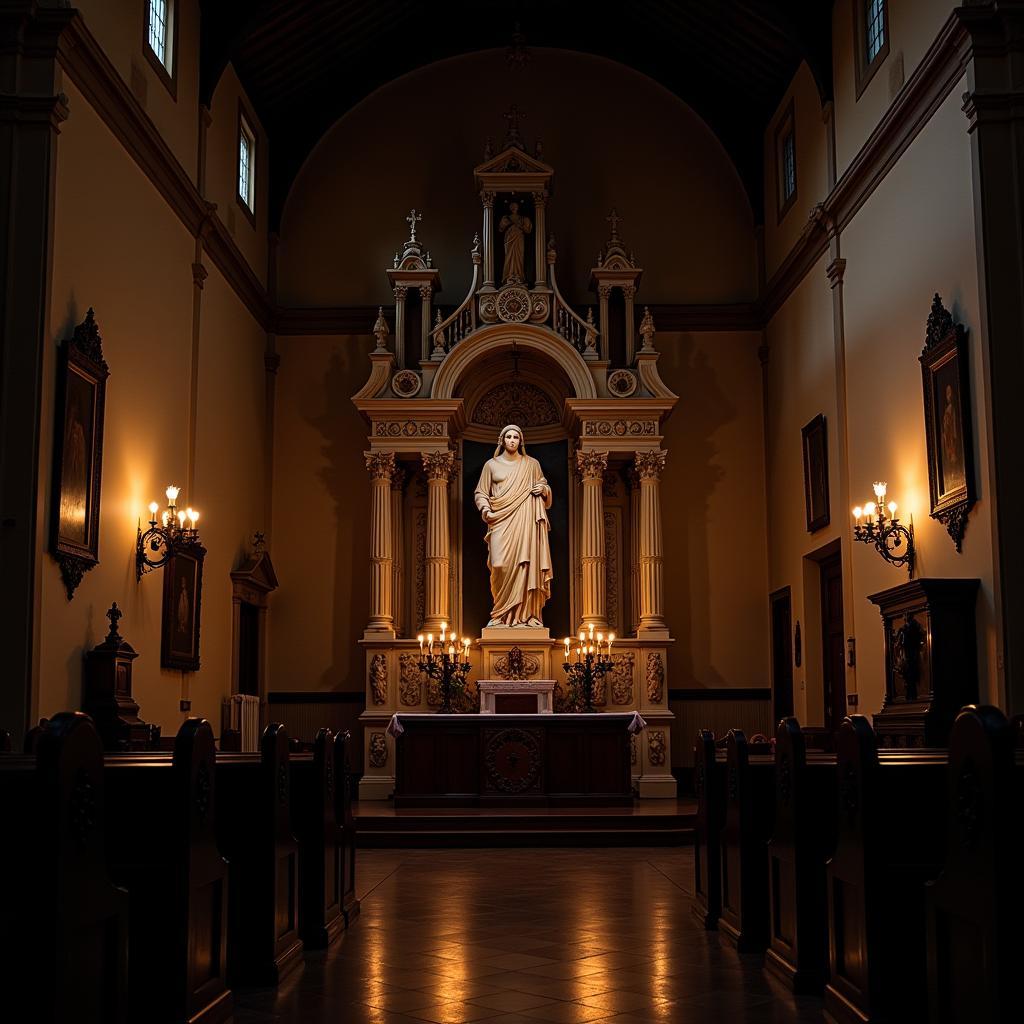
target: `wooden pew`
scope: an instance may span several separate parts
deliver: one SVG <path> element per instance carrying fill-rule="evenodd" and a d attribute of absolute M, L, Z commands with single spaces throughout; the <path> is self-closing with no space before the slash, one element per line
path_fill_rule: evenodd
<path fill-rule="evenodd" d="M 776 731 L 775 762 L 775 820 L 768 848 L 771 919 L 770 943 L 764 964 L 796 993 L 822 993 L 828 974 L 828 919 L 826 899 L 826 863 L 835 845 L 836 761 L 834 754 L 807 752 L 802 728 L 794 717 L 781 720 Z"/>
<path fill-rule="evenodd" d="M 837 791 L 837 846 L 827 868 L 830 976 L 824 994 L 825 1013 L 839 1024 L 862 1024 L 866 1021 L 918 1021 L 926 1018 L 928 1001 L 926 971 L 925 884 L 938 875 L 944 855 L 945 835 L 947 757 L 945 750 L 912 749 L 878 751 L 874 731 L 862 715 L 845 720 L 838 738 Z"/>
<path fill-rule="evenodd" d="M 994 707 L 965 707 L 956 718 L 950 738 L 947 853 L 941 876 L 927 887 L 928 985 L 932 1024 L 985 1021 L 1000 1024 L 1020 1020 L 1022 1013 L 1017 989 L 1024 916 L 1024 876 L 1020 873 L 1024 855 L 1024 752 L 1016 749 L 1016 728 Z"/>
<path fill-rule="evenodd" d="M 260 754 L 222 754 L 217 758 L 216 783 L 218 798 L 217 834 L 219 848 L 229 862 L 228 980 L 231 985 L 277 985 L 301 960 L 302 946 L 298 932 L 298 846 L 291 832 L 289 805 L 290 794 L 288 740 L 284 726 L 271 723 L 263 733 Z"/>
<path fill-rule="evenodd" d="M 714 734 L 708 730 L 700 730 L 697 735 L 694 750 L 694 783 L 698 803 L 694 851 L 695 881 L 692 911 L 706 930 L 716 929 L 721 908 L 721 872 L 720 837 L 725 815 L 724 767 L 716 761 L 716 748 Z"/>
<path fill-rule="evenodd" d="M 82 713 L 57 714 L 37 736 L 35 757 L 11 754 L 0 758 L 0 801 L 5 827 L 0 847 L 0 943 L 0 985 L 6 1020 L 58 1024 L 123 1024 L 126 1018 L 127 895 L 111 884 L 106 868 L 104 846 L 105 800 L 102 744 L 90 718 Z"/>
<path fill-rule="evenodd" d="M 335 790 L 339 782 L 335 764 L 334 737 L 330 729 L 322 728 L 317 733 L 312 754 L 293 754 L 290 758 L 292 827 L 299 845 L 299 932 L 306 948 L 325 948 L 344 930 L 345 920 L 341 904 L 343 885 L 344 859 L 341 830 L 336 819 L 337 804 Z"/>
<path fill-rule="evenodd" d="M 721 908 L 718 931 L 740 952 L 761 952 L 767 947 L 769 938 L 769 901 L 767 843 L 770 838 L 774 808 L 773 781 L 773 758 L 766 752 L 753 755 L 742 730 L 730 730 L 727 736 L 725 784 L 725 817 L 720 840 L 721 866 Z"/>
<path fill-rule="evenodd" d="M 233 999 L 226 983 L 228 868 L 216 845 L 215 755 L 213 733 L 207 721 L 192 717 L 181 726 L 172 753 L 107 754 L 105 775 L 109 808 L 107 835 L 108 862 L 114 879 L 128 890 L 130 901 L 130 933 L 128 969 L 130 1020 L 139 1024 L 219 1023 L 232 1017 Z"/>
<path fill-rule="evenodd" d="M 337 781 L 335 788 L 335 819 L 341 832 L 340 844 L 342 850 L 341 905 L 347 927 L 360 912 L 360 903 L 356 896 L 356 834 L 351 795 L 351 783 L 354 746 L 351 733 L 346 730 L 335 735 L 334 742 L 335 769 Z"/>

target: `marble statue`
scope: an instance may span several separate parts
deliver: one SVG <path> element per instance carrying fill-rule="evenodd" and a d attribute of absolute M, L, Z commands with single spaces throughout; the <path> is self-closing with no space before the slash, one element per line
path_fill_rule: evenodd
<path fill-rule="evenodd" d="M 515 424 L 502 428 L 494 455 L 484 466 L 473 498 L 487 526 L 488 563 L 493 603 L 488 626 L 542 626 L 542 610 L 551 593 L 552 566 L 548 534 L 550 527 L 547 512 L 552 502 L 552 493 L 537 460 L 527 455 L 524 434 Z"/>
<path fill-rule="evenodd" d="M 530 218 L 518 212 L 519 206 L 518 202 L 510 201 L 507 215 L 502 217 L 499 223 L 499 231 L 503 233 L 505 255 L 503 284 L 514 283 L 523 283 L 525 279 L 524 257 L 525 243 L 525 235 L 532 233 L 533 226 Z"/>

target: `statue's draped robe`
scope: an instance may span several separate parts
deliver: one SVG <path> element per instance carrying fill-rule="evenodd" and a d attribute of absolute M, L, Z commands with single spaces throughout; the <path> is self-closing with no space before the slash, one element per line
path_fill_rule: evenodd
<path fill-rule="evenodd" d="M 537 460 L 525 455 L 515 461 L 492 458 L 484 465 L 475 493 L 475 503 L 478 509 L 490 508 L 493 514 L 486 535 L 493 605 L 490 622 L 513 626 L 527 623 L 532 618 L 540 621 L 543 607 L 551 595 L 552 567 L 548 534 L 550 528 L 547 511 L 551 504 L 550 488 L 546 497 L 533 495 L 530 490 L 539 483 L 548 486 Z"/>
<path fill-rule="evenodd" d="M 525 281 L 525 234 L 532 233 L 532 220 L 521 214 L 503 216 L 498 229 L 504 233 L 505 260 L 503 270 L 503 283 L 517 282 L 521 283 Z"/>

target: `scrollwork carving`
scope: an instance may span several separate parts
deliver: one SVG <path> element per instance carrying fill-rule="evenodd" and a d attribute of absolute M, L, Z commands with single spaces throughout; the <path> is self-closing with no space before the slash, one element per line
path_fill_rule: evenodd
<path fill-rule="evenodd" d="M 500 427 L 509 423 L 515 423 L 525 427 L 533 427 L 557 424 L 560 418 L 558 410 L 549 395 L 537 385 L 526 382 L 503 382 L 488 391 L 475 406 L 472 417 L 474 423 L 494 427 Z"/>
<path fill-rule="evenodd" d="M 540 670 L 540 659 L 533 654 L 526 654 L 517 646 L 513 646 L 507 654 L 495 659 L 493 671 L 498 678 L 512 680 L 522 680 L 538 674 Z"/>
<path fill-rule="evenodd" d="M 649 731 L 647 740 L 648 750 L 648 757 L 649 763 L 653 766 L 663 766 L 666 761 L 666 739 L 664 730 L 656 729 Z"/>
<path fill-rule="evenodd" d="M 399 657 L 399 682 L 400 686 L 399 693 L 401 704 L 407 707 L 414 707 L 420 703 L 421 695 L 421 675 L 418 665 L 418 659 L 416 655 L 409 653 L 401 653 Z"/>
<path fill-rule="evenodd" d="M 383 732 L 375 732 L 370 734 L 369 747 L 369 762 L 371 767 L 376 768 L 382 768 L 386 766 L 388 759 L 388 752 L 386 736 Z"/>
<path fill-rule="evenodd" d="M 646 660 L 646 685 L 648 702 L 659 703 L 663 702 L 665 673 L 663 658 L 661 652 L 648 652 Z"/>
<path fill-rule="evenodd" d="M 382 653 L 377 653 L 372 656 L 369 673 L 372 702 L 377 705 L 387 704 L 388 676 L 386 655 Z"/>
<path fill-rule="evenodd" d="M 633 686 L 635 663 L 635 653 L 630 651 L 612 655 L 613 666 L 610 673 L 611 683 L 612 702 L 617 705 L 630 705 L 633 700 Z"/>

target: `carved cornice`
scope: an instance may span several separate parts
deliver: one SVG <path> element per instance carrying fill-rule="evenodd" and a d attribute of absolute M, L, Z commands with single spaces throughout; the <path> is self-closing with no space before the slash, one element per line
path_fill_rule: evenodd
<path fill-rule="evenodd" d="M 604 474 L 607 468 L 609 452 L 605 451 L 580 450 L 576 451 L 576 468 L 582 480 L 589 481 L 596 481 L 603 484 Z"/>

